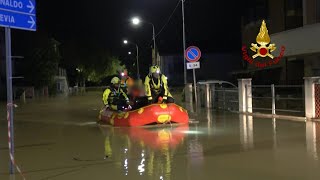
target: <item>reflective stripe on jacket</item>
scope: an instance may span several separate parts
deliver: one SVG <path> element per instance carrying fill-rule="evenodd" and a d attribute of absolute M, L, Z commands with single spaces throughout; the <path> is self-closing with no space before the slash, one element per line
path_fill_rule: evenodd
<path fill-rule="evenodd" d="M 154 80 L 151 75 L 146 76 L 145 81 L 145 87 L 146 95 L 148 98 L 148 100 L 152 100 L 152 94 L 160 94 L 162 90 L 163 91 L 164 96 L 163 99 L 167 99 L 168 95 L 170 97 L 172 97 L 169 91 L 168 86 L 167 79 L 165 75 L 162 74 L 161 73 L 159 78 Z"/>
<path fill-rule="evenodd" d="M 129 100 L 127 96 L 120 87 L 119 90 L 118 90 L 114 88 L 109 87 L 104 91 L 102 99 L 105 106 L 106 105 L 110 105 L 110 106 L 115 104 L 116 98 L 121 99 L 119 98 L 123 98 L 127 101 Z"/>

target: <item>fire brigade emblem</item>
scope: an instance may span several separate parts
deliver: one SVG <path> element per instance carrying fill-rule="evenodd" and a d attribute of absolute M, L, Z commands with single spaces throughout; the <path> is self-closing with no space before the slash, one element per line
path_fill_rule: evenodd
<path fill-rule="evenodd" d="M 257 44 L 253 43 L 251 45 L 251 50 L 256 53 L 256 54 L 251 57 L 254 58 L 255 58 L 259 56 L 261 57 L 265 57 L 267 56 L 272 59 L 275 57 L 270 53 L 272 52 L 277 49 L 276 48 L 275 44 L 269 44 L 270 42 L 270 36 L 269 36 L 267 27 L 265 22 L 264 19 L 261 25 L 260 30 L 260 31 L 256 38 L 256 40 Z"/>

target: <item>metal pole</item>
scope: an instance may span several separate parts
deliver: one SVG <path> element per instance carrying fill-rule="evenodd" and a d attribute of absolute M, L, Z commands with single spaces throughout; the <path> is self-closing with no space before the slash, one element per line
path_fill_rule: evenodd
<path fill-rule="evenodd" d="M 183 47 L 184 51 L 183 55 L 184 59 L 183 61 L 184 71 L 184 83 L 186 86 L 187 82 L 187 76 L 186 63 L 186 59 L 185 55 L 186 51 L 186 42 L 185 27 L 185 19 L 184 4 L 185 0 L 181 0 L 182 2 L 182 19 L 183 23 L 182 21 L 183 25 Z"/>
<path fill-rule="evenodd" d="M 11 29 L 7 27 L 5 29 L 6 50 L 6 62 L 7 82 L 7 109 L 9 120 L 9 124 L 10 126 L 8 130 L 9 130 L 8 136 L 9 134 L 9 140 L 11 148 L 9 146 L 10 156 L 11 154 L 13 158 L 14 156 L 14 137 L 13 114 L 13 106 L 12 87 L 12 65 L 11 42 Z M 14 166 L 12 161 L 11 160 L 11 155 L 10 157 L 10 166 L 9 168 L 11 176 L 13 173 L 14 175 Z"/>
<path fill-rule="evenodd" d="M 193 69 L 193 74 L 194 84 L 194 88 L 195 100 L 196 106 L 197 104 L 197 93 L 196 82 L 196 78 L 195 69 Z"/>
<path fill-rule="evenodd" d="M 152 65 L 156 64 L 156 46 L 155 33 L 155 28 L 153 24 L 151 22 L 151 24 L 153 28 L 153 40 L 154 48 L 153 46 L 154 50 L 154 58 L 152 63 L 154 64 Z"/>
<path fill-rule="evenodd" d="M 276 114 L 275 109 L 276 108 L 275 105 L 275 87 L 273 83 L 271 86 L 272 101 L 272 115 L 275 115 Z"/>
<path fill-rule="evenodd" d="M 137 53 L 136 54 L 137 68 L 137 78 L 140 79 L 139 66 L 139 49 L 137 44 L 135 44 L 136 46 Z"/>

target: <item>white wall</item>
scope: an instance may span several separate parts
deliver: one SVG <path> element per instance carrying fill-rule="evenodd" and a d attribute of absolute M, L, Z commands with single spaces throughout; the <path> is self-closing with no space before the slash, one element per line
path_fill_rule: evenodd
<path fill-rule="evenodd" d="M 285 56 L 293 56 L 305 54 L 320 53 L 320 23 L 316 23 L 318 24 L 307 25 L 303 27 L 282 32 L 273 34 L 271 36 L 271 43 L 275 43 L 277 48 L 277 50 L 271 54 L 277 56 L 279 55 L 279 51 L 282 45 L 286 46 Z"/>

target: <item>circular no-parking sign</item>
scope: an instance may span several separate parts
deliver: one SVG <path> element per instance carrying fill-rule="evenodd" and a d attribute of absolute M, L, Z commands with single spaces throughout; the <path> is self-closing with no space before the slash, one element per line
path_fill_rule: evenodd
<path fill-rule="evenodd" d="M 201 57 L 201 52 L 199 48 L 195 46 L 191 46 L 187 48 L 186 51 L 186 55 L 185 53 L 186 59 L 187 61 L 192 62 L 197 62 Z"/>

